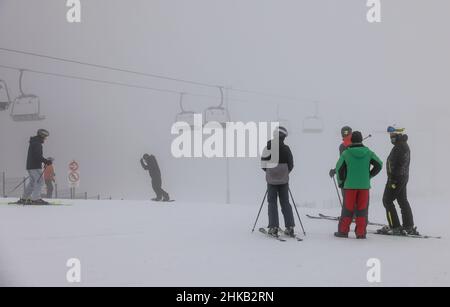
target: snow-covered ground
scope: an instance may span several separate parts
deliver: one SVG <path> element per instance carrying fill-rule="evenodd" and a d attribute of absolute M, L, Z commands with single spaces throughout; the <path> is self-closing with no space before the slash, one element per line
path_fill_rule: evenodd
<path fill-rule="evenodd" d="M 449 224 L 450 208 L 443 202 L 416 200 L 412 203 L 419 230 L 425 233 L 444 236 L 442 240 L 389 237 L 370 235 L 366 241 L 334 238 L 332 234 L 336 229 L 336 222 L 307 219 L 304 214 L 319 212 L 337 215 L 339 210 L 326 210 L 298 208 L 308 235 L 304 242 L 280 242 L 264 236 L 257 231 L 250 233 L 260 204 L 234 204 L 230 205 L 209 203 L 198 204 L 181 202 L 163 204 L 146 201 L 65 201 L 72 206 L 28 207 L 0 206 L 0 284 L 19 286 L 73 286 L 66 281 L 66 263 L 69 258 L 78 258 L 81 262 L 81 286 L 366 286 L 371 285 L 394 286 L 450 286 L 450 263 Z M 368 258 L 378 258 L 381 262 L 381 284 L 369 284 L 365 275 L 369 269 L 366 265 Z M 373 202 L 371 206 L 371 220 L 384 222 L 384 214 L 380 204 Z M 267 205 L 257 226 L 265 226 L 267 222 Z"/>

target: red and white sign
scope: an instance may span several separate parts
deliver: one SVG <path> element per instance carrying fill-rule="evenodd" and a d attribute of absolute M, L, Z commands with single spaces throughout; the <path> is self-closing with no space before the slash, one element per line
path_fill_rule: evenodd
<path fill-rule="evenodd" d="M 79 165 L 76 161 L 72 161 L 69 165 L 69 170 L 74 172 L 78 170 L 79 169 Z"/>
<path fill-rule="evenodd" d="M 74 160 L 69 163 L 69 167 L 68 178 L 69 187 L 73 188 L 78 187 L 79 187 L 80 181 L 80 175 L 78 169 L 79 171 L 79 164 Z"/>

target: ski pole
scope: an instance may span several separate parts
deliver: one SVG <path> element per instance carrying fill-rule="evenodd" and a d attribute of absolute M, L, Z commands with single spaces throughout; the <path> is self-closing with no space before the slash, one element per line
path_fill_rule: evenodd
<path fill-rule="evenodd" d="M 268 190 L 266 190 L 263 200 L 261 204 L 261 206 L 258 213 L 257 217 L 252 230 L 252 234 L 254 232 L 256 225 L 260 215 L 262 209 L 266 198 L 268 194 Z"/>
<path fill-rule="evenodd" d="M 365 141 L 367 139 L 372 137 L 372 135 L 370 134 L 364 138 L 363 141 Z"/>
<path fill-rule="evenodd" d="M 43 176 L 44 173 L 47 167 L 47 165 L 45 165 L 43 170 L 37 182 L 39 182 Z"/>
<path fill-rule="evenodd" d="M 341 197 L 335 177 L 334 176 L 332 177 L 333 179 L 336 190 L 340 205 L 342 206 L 340 207 L 343 207 L 343 203 Z"/>
<path fill-rule="evenodd" d="M 293 204 L 301 226 L 303 231 L 304 236 L 306 236 L 306 233 L 304 228 L 298 211 L 291 191 L 289 187 L 289 193 L 291 197 Z"/>
<path fill-rule="evenodd" d="M 26 180 L 30 178 L 30 176 L 27 177 L 23 179 L 25 180 L 23 180 L 12 190 L 7 194 L 9 194 L 14 193 L 20 186 L 24 184 Z"/>

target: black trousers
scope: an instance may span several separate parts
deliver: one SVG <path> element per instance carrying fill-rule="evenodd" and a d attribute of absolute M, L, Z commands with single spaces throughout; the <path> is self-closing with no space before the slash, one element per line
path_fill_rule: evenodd
<path fill-rule="evenodd" d="M 268 202 L 269 228 L 274 227 L 279 227 L 279 222 L 277 201 L 278 196 L 280 200 L 281 209 L 284 219 L 285 227 L 294 227 L 295 225 L 292 207 L 289 201 L 289 184 L 278 185 L 274 185 L 268 184 Z"/>
<path fill-rule="evenodd" d="M 390 227 L 396 228 L 402 226 L 399 219 L 395 206 L 394 202 L 396 199 L 398 203 L 401 210 L 402 219 L 403 223 L 403 227 L 414 227 L 414 222 L 413 215 L 411 207 L 407 197 L 407 188 L 408 178 L 400 181 L 396 184 L 396 188 L 394 190 L 388 183 L 386 186 L 383 197 L 383 204 L 386 210 L 387 218 Z"/>
<path fill-rule="evenodd" d="M 162 189 L 162 180 L 159 178 L 152 178 L 152 187 L 156 195 L 156 199 L 159 200 L 163 199 L 164 200 L 168 200 L 170 199 L 169 195 L 166 191 Z"/>

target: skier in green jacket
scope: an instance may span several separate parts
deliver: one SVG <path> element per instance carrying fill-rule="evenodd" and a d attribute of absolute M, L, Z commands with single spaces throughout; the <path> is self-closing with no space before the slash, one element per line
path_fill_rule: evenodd
<path fill-rule="evenodd" d="M 352 143 L 341 156 L 336 165 L 336 169 L 338 180 L 340 187 L 344 189 L 344 202 L 338 230 L 335 234 L 336 237 L 340 237 L 347 238 L 354 215 L 356 215 L 355 219 L 356 227 L 355 231 L 358 239 L 365 239 L 367 226 L 368 214 L 369 192 L 371 187 L 370 182 L 371 178 L 375 177 L 381 170 L 383 164 L 376 154 L 362 144 L 363 140 L 361 132 L 357 131 L 352 133 Z"/>

